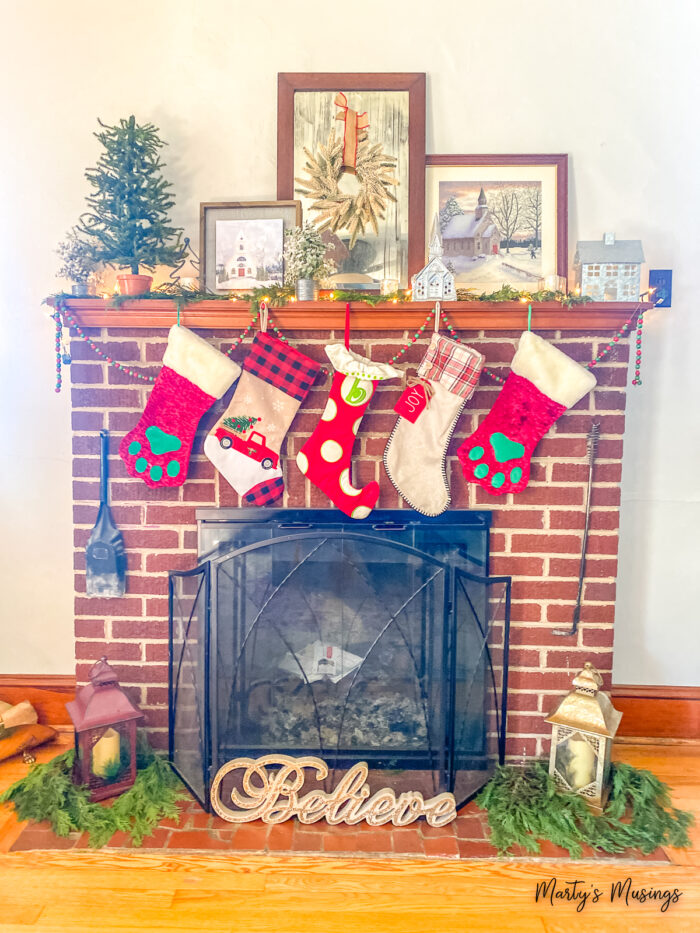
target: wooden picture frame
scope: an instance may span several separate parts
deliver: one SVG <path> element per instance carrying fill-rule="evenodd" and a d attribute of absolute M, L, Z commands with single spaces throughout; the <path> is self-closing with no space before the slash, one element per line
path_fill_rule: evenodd
<path fill-rule="evenodd" d="M 244 230 L 243 222 L 249 223 L 254 231 L 256 223 L 273 220 L 275 227 L 279 226 L 279 262 L 282 263 L 281 254 L 284 232 L 302 223 L 302 201 L 288 199 L 275 201 L 204 202 L 200 204 L 200 286 L 203 291 L 211 291 L 215 294 L 242 293 L 265 284 L 271 284 L 246 275 L 253 267 L 251 262 L 240 277 L 241 283 L 227 277 L 226 281 L 234 281 L 233 285 L 223 286 L 219 273 L 221 257 L 217 255 L 216 225 L 218 221 L 228 221 Z M 275 268 L 275 284 L 283 284 L 283 263 L 279 269 Z M 277 230 L 273 229 L 268 235 L 277 237 Z M 234 226 L 229 236 L 236 231 Z"/>
<path fill-rule="evenodd" d="M 280 73 L 278 77 L 277 194 L 279 199 L 298 198 L 296 177 L 304 170 L 303 138 L 313 137 L 312 148 L 328 141 L 328 126 L 335 127 L 342 140 L 344 131 L 342 122 L 336 123 L 328 103 L 341 92 L 347 96 L 348 104 L 367 111 L 369 142 L 387 147 L 387 153 L 395 157 L 399 184 L 395 189 L 400 203 L 390 205 L 377 238 L 371 230 L 364 240 L 365 259 L 361 260 L 356 250 L 350 258 L 347 237 L 343 237 L 342 247 L 331 254 L 341 270 L 344 262 L 350 279 L 355 266 L 378 287 L 382 280 L 398 279 L 401 286 L 409 286 L 411 276 L 423 266 L 424 253 L 425 178 L 425 73 Z M 314 127 L 295 121 L 295 99 L 298 94 L 297 107 L 309 107 L 309 93 L 323 94 L 324 124 L 319 126 L 318 136 L 314 136 Z M 387 122 L 392 101 L 400 102 L 401 118 L 393 120 L 390 131 L 380 120 Z M 305 217 L 313 219 L 309 200 L 305 205 Z M 389 96 L 379 104 L 380 96 L 376 92 L 388 92 Z M 383 226 L 395 233 L 394 239 L 389 238 Z M 397 152 L 388 152 L 393 140 Z M 372 123 L 372 112 L 376 114 L 374 129 Z M 407 100 L 401 95 L 394 92 L 406 92 Z"/>
<path fill-rule="evenodd" d="M 478 201 L 473 215 L 476 220 L 479 208 L 489 208 L 489 198 L 499 185 L 512 192 L 540 191 L 540 226 L 539 240 L 531 224 L 529 245 L 530 255 L 512 264 L 504 261 L 501 270 L 488 268 L 495 238 L 499 240 L 499 252 L 503 244 L 503 234 L 474 240 L 473 246 L 467 238 L 455 239 L 459 233 L 473 233 L 478 231 L 461 229 L 459 220 L 452 224 L 454 237 L 449 236 L 449 228 L 440 214 L 440 224 L 443 237 L 443 260 L 451 262 L 456 271 L 456 287 L 491 292 L 508 283 L 518 289 L 536 289 L 538 280 L 553 275 L 566 278 L 568 273 L 568 154 L 427 154 L 426 159 L 426 206 L 425 229 L 426 243 L 435 214 L 445 208 L 445 195 L 462 191 L 464 197 L 459 206 L 471 207 L 476 191 L 485 192 L 484 203 Z M 517 226 L 512 236 L 519 236 L 518 243 L 528 243 L 527 229 Z M 468 265 L 471 261 L 474 267 L 472 286 Z"/>

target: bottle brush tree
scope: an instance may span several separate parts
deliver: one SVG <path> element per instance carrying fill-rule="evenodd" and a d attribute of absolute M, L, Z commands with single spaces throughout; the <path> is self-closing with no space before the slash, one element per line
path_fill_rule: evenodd
<path fill-rule="evenodd" d="M 138 274 L 141 266 L 151 271 L 158 265 L 174 266 L 183 259 L 184 248 L 181 244 L 182 229 L 172 226 L 168 213 L 175 203 L 170 193 L 172 185 L 163 177 L 160 150 L 165 144 L 159 137 L 157 128 L 152 124 L 138 125 L 133 115 L 126 119 L 121 119 L 118 125 L 110 126 L 98 121 L 103 130 L 94 134 L 104 148 L 95 168 L 88 169 L 85 174 L 94 191 L 87 199 L 89 210 L 81 216 L 79 231 L 88 238 L 94 261 L 129 269 L 132 274 Z"/>

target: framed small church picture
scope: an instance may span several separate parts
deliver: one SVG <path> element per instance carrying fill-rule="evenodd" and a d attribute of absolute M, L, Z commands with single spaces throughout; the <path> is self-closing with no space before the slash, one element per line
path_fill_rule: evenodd
<path fill-rule="evenodd" d="M 492 292 L 507 284 L 518 290 L 536 290 L 540 279 L 550 276 L 567 276 L 567 154 L 549 155 L 427 155 L 426 160 L 426 242 L 434 216 L 438 216 L 443 249 L 442 260 L 455 277 L 455 288 L 477 293 Z"/>
<path fill-rule="evenodd" d="M 280 286 L 284 283 L 283 249 L 285 232 L 301 224 L 301 201 L 291 201 L 202 203 L 200 207 L 200 266 L 201 288 L 216 294 L 245 293 L 261 287 Z"/>
<path fill-rule="evenodd" d="M 331 280 L 336 288 L 377 291 L 390 279 L 407 288 L 411 275 L 423 267 L 425 172 L 425 74 L 421 73 L 283 73 L 278 75 L 278 198 L 300 197 L 306 219 L 315 223 L 325 240 L 335 246 L 332 256 L 339 270 Z"/>

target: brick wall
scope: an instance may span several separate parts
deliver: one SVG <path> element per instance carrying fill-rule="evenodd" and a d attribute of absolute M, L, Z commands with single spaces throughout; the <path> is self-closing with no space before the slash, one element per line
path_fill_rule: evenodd
<path fill-rule="evenodd" d="M 543 754 L 549 729 L 543 720 L 585 659 L 594 661 L 608 684 L 611 673 L 625 392 L 629 346 L 623 340 L 595 371 L 599 387 L 560 419 L 537 449 L 529 487 L 521 495 L 494 498 L 464 481 L 454 452 L 491 406 L 500 388 L 485 378 L 461 418 L 450 448 L 448 466 L 453 506 L 493 509 L 492 572 L 513 576 L 508 737 L 508 754 Z M 83 341 L 72 339 L 72 395 L 76 672 L 82 683 L 93 661 L 105 653 L 144 712 L 154 745 L 165 747 L 167 740 L 167 570 L 190 568 L 196 561 L 195 508 L 206 506 L 239 506 L 239 497 L 202 454 L 202 439 L 228 402 L 228 395 L 202 419 L 186 485 L 175 489 L 149 489 L 142 480 L 129 477 L 117 453 L 121 437 L 135 425 L 150 389 L 97 360 Z M 96 515 L 99 492 L 99 431 L 103 427 L 110 430 L 111 502 L 116 523 L 123 533 L 129 564 L 126 596 L 120 600 L 87 599 L 85 595 L 84 548 Z M 384 473 L 381 456 L 396 417 L 392 410 L 401 390 L 390 382 L 376 392 L 356 445 L 354 480 L 359 486 L 375 478 L 381 485 L 379 508 L 399 508 L 405 505 Z M 329 500 L 299 474 L 293 458 L 320 418 L 330 382 L 325 376 L 311 392 L 294 422 L 283 453 L 286 484 L 284 503 L 291 507 L 329 507 Z M 145 372 L 156 373 L 165 348 L 166 332 L 107 328 L 86 331 L 112 358 Z M 594 417 L 602 426 L 595 473 L 582 622 L 577 637 L 553 637 L 552 628 L 570 626 L 577 585 L 586 483 L 586 436 Z M 486 355 L 487 365 L 505 376 L 520 333 L 494 333 L 469 341 Z M 395 354 L 409 336 L 394 331 L 354 334 L 353 349 L 382 362 Z M 574 359 L 588 362 L 609 339 L 611 335 L 541 332 Z M 330 334 L 322 330 L 302 333 L 294 343 L 311 357 L 327 363 L 323 348 Z M 234 332 L 201 333 L 221 349 L 229 348 Z M 409 350 L 405 359 L 415 366 L 424 352 L 427 339 Z M 234 356 L 240 363 L 247 349 L 243 344 Z"/>

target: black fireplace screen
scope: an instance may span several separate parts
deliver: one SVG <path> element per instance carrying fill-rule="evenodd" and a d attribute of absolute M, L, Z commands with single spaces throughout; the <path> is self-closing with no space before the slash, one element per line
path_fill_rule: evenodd
<path fill-rule="evenodd" d="M 329 765 L 331 787 L 357 760 L 369 763 L 369 785 L 424 791 L 428 796 L 449 789 L 462 803 L 481 788 L 504 753 L 510 578 L 488 576 L 488 513 L 452 511 L 436 519 L 409 519 L 402 512 L 375 511 L 368 522 L 353 522 L 330 510 L 203 510 L 198 515 L 202 558 L 196 570 L 170 574 L 170 753 L 173 764 L 193 792 L 207 808 L 210 783 L 220 766 L 233 758 L 274 753 L 321 756 Z"/>

